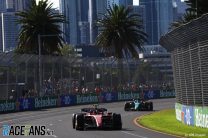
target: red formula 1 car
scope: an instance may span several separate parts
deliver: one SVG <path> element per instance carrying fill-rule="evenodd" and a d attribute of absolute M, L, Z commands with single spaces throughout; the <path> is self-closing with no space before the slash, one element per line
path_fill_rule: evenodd
<path fill-rule="evenodd" d="M 74 129 L 79 130 L 85 130 L 88 128 L 104 129 L 121 130 L 122 128 L 122 124 L 121 115 L 119 114 L 107 112 L 107 109 L 103 108 L 83 108 L 82 110 L 81 108 L 81 113 L 76 113 L 72 115 L 72 125 Z"/>

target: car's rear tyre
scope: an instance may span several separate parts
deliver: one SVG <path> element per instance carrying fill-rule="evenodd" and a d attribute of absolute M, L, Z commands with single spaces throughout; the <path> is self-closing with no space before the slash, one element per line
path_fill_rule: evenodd
<path fill-rule="evenodd" d="M 115 112 L 112 116 L 113 118 L 113 129 L 116 130 L 122 130 L 122 124 L 121 115 L 119 114 L 115 114 Z"/>
<path fill-rule="evenodd" d="M 150 106 L 150 111 L 153 111 L 153 103 L 151 101 Z"/>
<path fill-rule="evenodd" d="M 148 102 L 147 104 L 146 102 L 146 107 L 148 111 L 153 111 L 153 103 L 152 102 Z"/>
<path fill-rule="evenodd" d="M 76 114 L 76 118 L 75 129 L 78 130 L 84 130 L 84 115 L 82 114 L 78 114 L 77 116 Z"/>
<path fill-rule="evenodd" d="M 76 118 L 76 114 L 73 114 L 72 117 L 72 126 L 74 130 L 75 128 Z"/>

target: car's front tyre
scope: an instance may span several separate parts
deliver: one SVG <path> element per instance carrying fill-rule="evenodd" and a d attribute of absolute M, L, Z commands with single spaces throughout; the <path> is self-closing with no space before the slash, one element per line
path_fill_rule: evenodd
<path fill-rule="evenodd" d="M 130 109 L 130 104 L 129 103 L 125 103 L 124 107 L 124 111 L 129 111 Z"/>

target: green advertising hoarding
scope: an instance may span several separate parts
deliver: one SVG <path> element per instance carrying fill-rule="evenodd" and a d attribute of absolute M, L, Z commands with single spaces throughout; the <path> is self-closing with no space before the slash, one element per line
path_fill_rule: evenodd
<path fill-rule="evenodd" d="M 177 120 L 182 122 L 188 125 L 193 125 L 198 127 L 207 128 L 208 128 L 208 107 L 204 106 L 205 107 L 191 106 L 183 105 L 179 103 L 175 103 L 175 108 L 176 118 Z"/>
<path fill-rule="evenodd" d="M 208 107 L 194 107 L 194 124 L 198 127 L 208 128 Z"/>
<path fill-rule="evenodd" d="M 178 121 L 182 121 L 181 115 L 182 111 L 182 105 L 178 103 L 175 103 L 175 108 L 176 118 Z"/>

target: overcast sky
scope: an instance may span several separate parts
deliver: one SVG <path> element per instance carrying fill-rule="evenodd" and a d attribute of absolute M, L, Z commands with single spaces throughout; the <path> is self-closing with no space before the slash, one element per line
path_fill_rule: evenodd
<path fill-rule="evenodd" d="M 49 0 L 49 2 L 53 2 L 53 6 L 54 8 L 58 8 L 59 6 L 59 0 Z M 139 1 L 140 0 L 133 0 L 134 5 L 138 5 Z M 40 0 L 35 0 L 38 1 Z"/>

